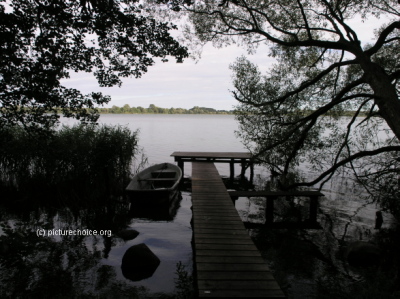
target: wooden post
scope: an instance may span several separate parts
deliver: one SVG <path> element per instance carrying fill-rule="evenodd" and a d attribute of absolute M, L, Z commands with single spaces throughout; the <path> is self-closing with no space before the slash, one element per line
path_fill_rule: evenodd
<path fill-rule="evenodd" d="M 311 223 L 316 223 L 317 221 L 317 216 L 318 200 L 318 196 L 310 196 L 310 207 L 309 218 Z"/>
<path fill-rule="evenodd" d="M 178 158 L 177 157 L 178 168 L 179 166 L 182 172 L 182 180 L 183 182 L 184 174 L 184 161 L 182 159 Z"/>
<path fill-rule="evenodd" d="M 238 197 L 236 196 L 231 196 L 231 199 L 234 206 L 235 206 L 236 202 L 238 199 Z"/>
<path fill-rule="evenodd" d="M 251 185 L 253 183 L 254 175 L 254 165 L 252 161 L 248 162 L 250 163 L 250 181 Z"/>
<path fill-rule="evenodd" d="M 274 203 L 274 200 L 278 197 L 274 196 L 267 196 L 266 199 L 267 199 L 266 203 L 265 220 L 266 220 L 265 223 L 268 224 L 272 224 L 273 222 Z"/>
<path fill-rule="evenodd" d="M 231 159 L 230 164 L 230 180 L 233 181 L 234 179 L 234 159 Z"/>
<path fill-rule="evenodd" d="M 240 176 L 241 180 L 244 180 L 245 176 L 246 167 L 246 163 L 244 159 L 242 159 L 241 162 L 241 174 Z"/>

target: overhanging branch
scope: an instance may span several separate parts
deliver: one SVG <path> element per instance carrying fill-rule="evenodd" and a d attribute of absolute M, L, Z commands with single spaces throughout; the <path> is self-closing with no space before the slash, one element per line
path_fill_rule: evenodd
<path fill-rule="evenodd" d="M 312 186 L 316 184 L 329 175 L 333 172 L 334 172 L 339 168 L 345 165 L 350 162 L 364 157 L 373 156 L 386 152 L 395 152 L 400 151 L 400 146 L 386 146 L 388 147 L 384 147 L 377 149 L 369 151 L 362 151 L 352 155 L 340 161 L 324 172 L 317 178 L 313 181 L 300 183 L 296 183 L 290 186 L 290 188 L 294 188 L 304 186 Z"/>
<path fill-rule="evenodd" d="M 374 46 L 364 52 L 366 55 L 371 56 L 379 51 L 379 49 L 383 46 L 386 41 L 386 39 L 389 35 L 390 33 L 396 29 L 400 29 L 400 21 L 395 21 L 384 29 L 379 36 Z"/>

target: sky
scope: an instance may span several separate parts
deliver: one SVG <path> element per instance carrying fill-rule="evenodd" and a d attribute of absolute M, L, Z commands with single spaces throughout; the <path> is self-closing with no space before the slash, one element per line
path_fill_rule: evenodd
<path fill-rule="evenodd" d="M 100 88 L 92 74 L 71 74 L 71 79 L 64 81 L 65 86 L 80 89 L 84 94 L 99 90 L 104 94 L 111 96 L 111 101 L 104 107 L 110 107 L 114 105 L 121 107 L 126 104 L 132 107 L 140 106 L 146 108 L 151 104 L 164 108 L 182 108 L 189 109 L 195 106 L 213 108 L 219 110 L 232 110 L 237 103 L 229 91 L 233 89 L 231 77 L 232 73 L 228 66 L 235 62 L 236 58 L 244 55 L 248 57 L 250 61 L 257 63 L 262 72 L 266 70 L 275 62 L 268 55 L 267 47 L 262 47 L 253 55 L 249 55 L 246 50 L 235 45 L 223 48 L 214 48 L 210 43 L 203 48 L 201 59 L 195 61 L 190 58 L 185 59 L 183 63 L 176 63 L 173 57 L 166 64 L 158 60 L 155 65 L 148 68 L 148 72 L 138 79 L 134 78 L 124 78 L 122 87 Z M 372 42 L 373 31 L 381 21 L 377 20 L 362 23 L 358 20 L 353 20 L 351 25 L 356 28 L 360 39 L 364 42 Z"/>
<path fill-rule="evenodd" d="M 183 108 L 188 109 L 196 106 L 213 108 L 219 110 L 232 110 L 236 103 L 229 90 L 234 90 L 231 81 L 232 73 L 228 66 L 235 62 L 236 57 L 243 55 L 248 56 L 247 51 L 236 46 L 232 46 L 219 49 L 215 48 L 211 44 L 204 46 L 200 60 L 186 58 L 183 63 L 176 63 L 174 58 L 170 58 L 168 62 L 156 61 L 155 65 L 149 67 L 147 72 L 140 78 L 124 78 L 121 87 L 100 88 L 92 74 L 71 74 L 71 79 L 65 82 L 65 86 L 76 88 L 85 93 L 98 91 L 111 96 L 112 100 L 106 107 L 114 105 L 121 107 L 127 103 L 132 107 L 142 106 L 146 108 L 151 104 L 164 108 Z M 259 61 L 271 61 L 265 49 L 250 57 Z"/>

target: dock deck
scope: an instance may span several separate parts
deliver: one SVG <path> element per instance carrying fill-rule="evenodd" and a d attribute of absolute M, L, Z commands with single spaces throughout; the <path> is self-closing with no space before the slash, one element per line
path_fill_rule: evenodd
<path fill-rule="evenodd" d="M 184 162 L 203 162 L 226 163 L 230 163 L 230 179 L 234 179 L 234 164 L 240 163 L 242 168 L 241 171 L 241 176 L 243 179 L 247 167 L 251 168 L 250 169 L 250 181 L 252 182 L 254 174 L 254 162 L 252 156 L 249 152 L 188 152 L 176 151 L 171 154 L 174 158 L 175 161 L 181 169 L 184 175 Z"/>
<path fill-rule="evenodd" d="M 216 168 L 212 162 L 192 162 L 192 197 L 194 253 L 198 293 L 199 298 L 221 298 L 225 297 L 234 298 L 284 298 L 284 295 L 258 250 L 252 241 L 239 216 Z"/>

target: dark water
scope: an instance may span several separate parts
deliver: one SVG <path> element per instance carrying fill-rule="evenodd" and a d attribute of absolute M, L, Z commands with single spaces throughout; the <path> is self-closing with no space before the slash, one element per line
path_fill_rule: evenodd
<path fill-rule="evenodd" d="M 189 192 L 182 192 L 182 197 L 172 215 L 133 215 L 128 213 L 128 206 L 120 205 L 90 210 L 39 210 L 23 213 L 1 210 L 2 236 L 8 235 L 7 245 L 2 240 L 1 251 L 8 264 L 1 264 L 0 279 L 3 286 L 1 296 L 21 297 L 25 294 L 46 294 L 51 297 L 63 294 L 67 297 L 82 295 L 103 297 L 140 298 L 165 296 L 176 297 L 179 292 L 177 286 L 181 277 L 177 274 L 177 265 L 182 264 L 188 275 L 192 275 L 191 220 L 191 200 Z M 292 298 L 319 298 L 321 285 L 326 289 L 328 282 L 332 279 L 346 284 L 354 282 L 361 274 L 347 266 L 340 255 L 342 241 L 347 242 L 373 239 L 376 204 L 368 204 L 359 196 L 363 192 L 348 178 L 335 177 L 322 191 L 326 195 L 321 201 L 319 219 L 323 230 L 280 230 L 276 231 L 257 229 L 249 231 L 285 292 Z M 133 130 L 140 129 L 139 143 L 148 159 L 149 165 L 164 162 L 174 162 L 170 155 L 175 151 L 246 151 L 234 133 L 238 125 L 231 115 L 101 115 L 100 123 L 127 126 Z M 121 270 L 122 257 L 128 248 L 139 243 L 145 243 L 161 261 L 152 277 L 134 282 L 124 277 Z M 264 216 L 265 200 L 261 198 L 239 198 L 235 205 L 244 221 L 261 222 Z M 112 237 L 97 236 L 63 237 L 36 236 L 37 229 L 59 229 L 91 229 L 112 231 Z M 255 167 L 255 182 L 259 189 L 269 180 L 269 172 L 261 167 Z M 116 234 L 124 228 L 136 229 L 140 234 L 134 239 L 126 242 Z M 229 176 L 228 165 L 217 165 L 220 175 Z M 389 215 L 384 214 L 384 227 L 388 227 L 391 220 Z M 186 163 L 185 170 L 186 177 L 191 174 L 190 163 Z M 307 168 L 299 169 L 307 176 Z M 67 125 L 74 122 L 63 120 Z"/>

